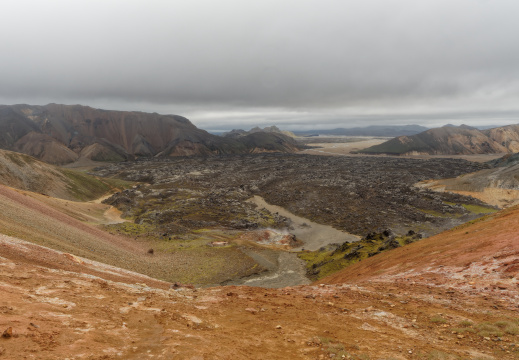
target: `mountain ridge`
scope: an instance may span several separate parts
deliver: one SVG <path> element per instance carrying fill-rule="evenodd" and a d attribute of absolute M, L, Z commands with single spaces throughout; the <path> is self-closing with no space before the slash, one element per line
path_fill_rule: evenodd
<path fill-rule="evenodd" d="M 187 119 L 178 115 L 163 115 L 152 113 L 104 110 L 80 105 L 70 105 L 50 104 L 42 106 L 21 104 L 17 105 L 0 105 L 0 148 L 27 154 L 43 161 L 55 164 L 66 164 L 74 162 L 83 157 L 96 161 L 117 161 L 130 160 L 140 157 L 232 154 L 267 151 L 277 151 L 292 152 L 300 149 L 296 143 L 282 134 L 268 135 L 262 142 L 263 148 L 258 148 L 257 144 L 250 144 L 247 138 L 239 139 L 228 139 L 213 135 L 195 126 Z"/>
<path fill-rule="evenodd" d="M 447 125 L 439 128 L 430 129 L 415 135 L 407 136 L 400 136 L 378 145 L 360 151 L 360 153 L 369 154 L 412 155 L 462 155 L 519 152 L 519 125 L 509 125 L 485 130 L 481 130 L 465 125 L 457 126 Z"/>

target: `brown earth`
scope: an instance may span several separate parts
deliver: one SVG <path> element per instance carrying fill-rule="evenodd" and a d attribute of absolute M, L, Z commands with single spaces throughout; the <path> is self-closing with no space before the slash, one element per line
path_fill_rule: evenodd
<path fill-rule="evenodd" d="M 519 259 L 519 208 L 515 207 L 408 246 L 377 255 L 325 279 L 322 284 L 279 289 L 237 287 L 167 290 L 167 284 L 129 272 L 108 268 L 84 259 L 46 249 L 5 236 L 0 236 L 0 331 L 6 334 L 0 340 L 0 358 L 11 359 L 230 359 L 314 359 L 335 358 L 360 359 L 517 359 L 519 355 L 518 285 Z"/>
<path fill-rule="evenodd" d="M 499 295 L 508 295 L 511 305 L 517 306 L 519 284 L 517 279 L 519 273 L 519 208 L 516 206 L 457 227 L 437 235 L 373 257 L 351 266 L 323 280 L 323 282 L 331 284 L 354 281 L 355 282 L 368 280 L 373 281 L 410 281 L 423 284 L 432 283 L 439 285 L 446 284 L 478 294 L 493 292 L 497 289 L 508 290 L 504 293 L 499 291 Z"/>

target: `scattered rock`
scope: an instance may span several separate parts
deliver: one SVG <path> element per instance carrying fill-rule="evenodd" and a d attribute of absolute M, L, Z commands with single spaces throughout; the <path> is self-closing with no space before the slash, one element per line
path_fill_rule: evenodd
<path fill-rule="evenodd" d="M 12 327 L 9 327 L 3 332 L 2 337 L 5 338 L 11 338 L 12 336 Z"/>
<path fill-rule="evenodd" d="M 221 247 L 226 246 L 230 243 L 226 241 L 213 241 L 208 244 L 208 246 L 215 247 Z"/>
<path fill-rule="evenodd" d="M 195 289 L 194 285 L 190 284 L 183 284 L 178 282 L 174 282 L 170 287 L 170 289 L 176 290 L 185 289 Z"/>

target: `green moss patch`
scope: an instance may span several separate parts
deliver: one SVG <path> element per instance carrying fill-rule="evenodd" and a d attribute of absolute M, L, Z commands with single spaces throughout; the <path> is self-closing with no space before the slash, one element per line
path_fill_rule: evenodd
<path fill-rule="evenodd" d="M 386 231 L 381 233 L 372 233 L 357 242 L 351 243 L 345 243 L 337 247 L 331 246 L 314 251 L 304 251 L 297 256 L 306 262 L 307 276 L 313 280 L 318 280 L 334 273 L 344 268 L 376 254 L 396 248 L 414 242 L 421 238 L 420 236 L 411 231 L 407 236 L 396 237 Z"/>
<path fill-rule="evenodd" d="M 65 175 L 67 184 L 67 189 L 77 200 L 86 201 L 92 200 L 100 197 L 111 189 L 109 185 L 92 176 L 86 174 L 79 171 L 67 169 L 61 169 L 62 174 Z"/>
<path fill-rule="evenodd" d="M 498 209 L 482 206 L 470 204 L 462 204 L 463 207 L 468 211 L 474 214 L 487 214 L 494 213 L 498 211 Z"/>

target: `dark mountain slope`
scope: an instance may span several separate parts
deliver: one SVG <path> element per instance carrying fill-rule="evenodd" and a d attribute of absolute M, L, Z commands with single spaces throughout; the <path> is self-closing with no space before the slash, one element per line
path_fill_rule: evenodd
<path fill-rule="evenodd" d="M 248 142 L 218 137 L 196 127 L 186 118 L 176 115 L 162 115 L 155 113 L 132 112 L 100 110 L 85 106 L 50 104 L 45 106 L 16 105 L 10 106 L 0 106 L 0 148 L 21 152 L 51 163 L 64 164 L 84 158 L 100 161 L 119 161 L 136 157 L 220 154 L 232 153 L 245 153 L 257 150 L 248 146 Z"/>

